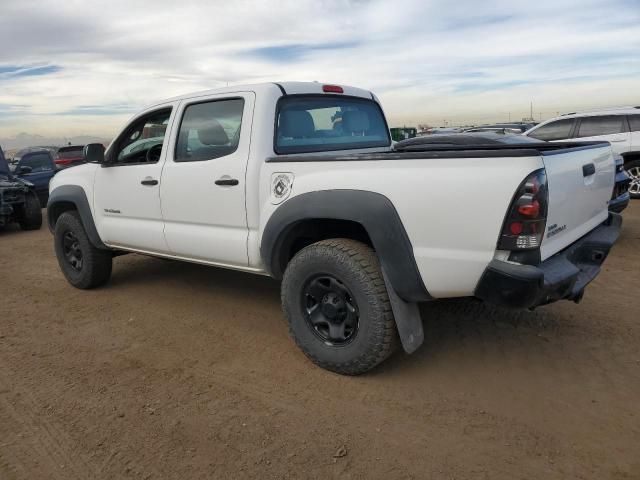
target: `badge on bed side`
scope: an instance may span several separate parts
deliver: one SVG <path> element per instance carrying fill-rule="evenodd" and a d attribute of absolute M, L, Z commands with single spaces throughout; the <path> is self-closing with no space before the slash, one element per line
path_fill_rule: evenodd
<path fill-rule="evenodd" d="M 272 174 L 271 181 L 271 203 L 275 205 L 281 203 L 289 197 L 293 186 L 294 175 L 291 173 L 276 172 Z"/>

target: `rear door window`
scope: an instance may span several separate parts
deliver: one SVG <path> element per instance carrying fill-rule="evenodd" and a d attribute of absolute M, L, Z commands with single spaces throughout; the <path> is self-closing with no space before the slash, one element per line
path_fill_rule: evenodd
<path fill-rule="evenodd" d="M 540 127 L 528 134 L 528 136 L 541 140 L 547 141 L 562 140 L 570 138 L 571 133 L 575 120 L 573 119 L 564 119 L 560 120 L 554 121 Z"/>
<path fill-rule="evenodd" d="M 292 95 L 281 98 L 278 104 L 274 150 L 279 154 L 286 154 L 381 147 L 389 146 L 391 142 L 387 125 L 380 106 L 375 101 L 354 97 L 319 95 Z"/>
<path fill-rule="evenodd" d="M 625 131 L 624 124 L 625 116 L 621 115 L 610 115 L 608 116 L 596 116 L 583 118 L 582 117 L 577 136 L 580 137 L 590 137 L 608 135 L 621 133 Z"/>
<path fill-rule="evenodd" d="M 640 115 L 632 115 L 628 117 L 631 131 L 636 132 L 640 132 Z"/>
<path fill-rule="evenodd" d="M 244 98 L 232 98 L 205 102 L 189 105 L 186 109 L 180 127 L 176 148 L 175 161 L 179 162 L 202 161 L 214 159 L 229 155 L 237 150 L 239 143 L 244 105 Z"/>

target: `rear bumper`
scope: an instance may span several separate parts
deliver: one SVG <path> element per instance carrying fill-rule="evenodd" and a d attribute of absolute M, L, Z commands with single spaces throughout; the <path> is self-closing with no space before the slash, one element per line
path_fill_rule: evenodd
<path fill-rule="evenodd" d="M 601 266 L 619 235 L 623 218 L 615 213 L 611 213 L 607 221 L 562 251 L 536 266 L 511 263 L 497 260 L 491 261 L 480 280 L 475 292 L 475 296 L 487 302 L 513 308 L 532 308 L 563 299 L 572 300 L 578 302 L 582 297 L 585 287 L 598 275 Z"/>

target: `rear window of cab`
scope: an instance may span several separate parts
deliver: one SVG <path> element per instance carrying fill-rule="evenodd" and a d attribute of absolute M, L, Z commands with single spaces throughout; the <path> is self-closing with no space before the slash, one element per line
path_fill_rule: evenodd
<path fill-rule="evenodd" d="M 363 98 L 332 95 L 291 95 L 283 97 L 279 100 L 276 116 L 276 125 L 274 149 L 277 154 L 291 154 L 356 149 L 383 147 L 390 146 L 391 140 L 385 118 L 377 102 Z"/>

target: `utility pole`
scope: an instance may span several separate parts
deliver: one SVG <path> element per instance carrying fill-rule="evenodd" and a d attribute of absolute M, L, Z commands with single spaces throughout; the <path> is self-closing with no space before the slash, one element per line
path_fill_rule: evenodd
<path fill-rule="evenodd" d="M 533 121 L 534 116 L 533 118 L 533 103 L 531 100 L 530 107 L 530 117 Z"/>
<path fill-rule="evenodd" d="M 510 111 L 508 115 L 509 120 L 509 124 L 511 121 L 511 113 Z"/>

